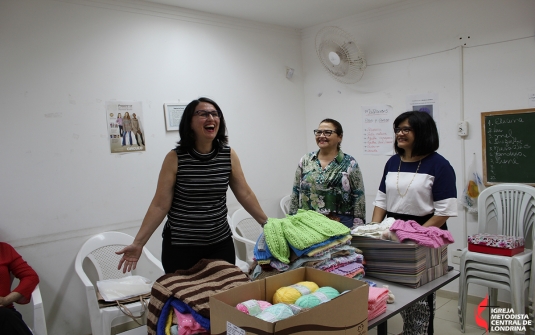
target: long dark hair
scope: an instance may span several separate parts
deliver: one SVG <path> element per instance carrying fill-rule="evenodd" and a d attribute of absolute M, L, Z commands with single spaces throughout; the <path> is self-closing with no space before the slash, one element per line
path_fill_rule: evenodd
<path fill-rule="evenodd" d="M 426 155 L 435 152 L 439 147 L 439 138 L 436 124 L 432 117 L 427 112 L 413 111 L 409 111 L 401 114 L 396 118 L 393 124 L 394 128 L 398 127 L 403 121 L 407 120 L 414 134 L 414 143 L 411 155 L 416 156 Z M 397 141 L 394 141 L 394 150 L 400 155 L 404 155 L 405 151 L 404 149 L 398 147 Z"/>
<path fill-rule="evenodd" d="M 219 128 L 213 143 L 214 146 L 224 146 L 228 144 L 228 139 L 226 125 L 223 113 L 216 102 L 206 97 L 201 97 L 190 102 L 184 110 L 179 126 L 179 131 L 180 139 L 177 143 L 177 149 L 185 151 L 188 151 L 194 147 L 195 143 L 195 135 L 191 127 L 191 121 L 195 111 L 195 109 L 199 103 L 204 102 L 213 105 L 216 110 L 220 112 L 220 119 Z"/>

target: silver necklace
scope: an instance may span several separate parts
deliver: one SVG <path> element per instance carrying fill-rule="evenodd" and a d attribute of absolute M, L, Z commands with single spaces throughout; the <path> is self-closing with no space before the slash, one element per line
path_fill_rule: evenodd
<path fill-rule="evenodd" d="M 400 156 L 400 161 L 398 169 L 396 184 L 397 191 L 400 197 L 403 198 L 407 193 L 414 179 L 418 172 L 422 160 L 420 160 L 417 168 L 404 194 L 401 194 L 399 188 L 398 184 L 399 182 L 399 178 L 401 163 L 402 161 Z"/>

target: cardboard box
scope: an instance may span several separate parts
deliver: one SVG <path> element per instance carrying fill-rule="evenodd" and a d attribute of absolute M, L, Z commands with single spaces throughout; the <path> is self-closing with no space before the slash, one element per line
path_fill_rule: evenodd
<path fill-rule="evenodd" d="M 264 335 L 269 334 L 289 335 L 298 333 L 299 335 L 342 334 L 360 335 L 367 334 L 368 326 L 368 285 L 364 282 L 311 268 L 299 268 L 297 269 L 246 284 L 210 297 L 210 312 L 211 334 L 215 335 L 260 334 Z M 237 304 L 250 299 L 262 300 L 272 302 L 273 295 L 278 288 L 292 285 L 301 281 L 313 281 L 320 287 L 327 286 L 335 287 L 339 292 L 350 291 L 330 301 L 287 319 L 272 323 L 244 313 L 234 308 Z"/>
<path fill-rule="evenodd" d="M 363 252 L 366 268 L 365 273 L 366 277 L 370 276 L 397 283 L 414 288 L 416 288 L 446 274 L 448 265 L 447 245 L 440 248 L 430 248 L 419 245 L 412 242 L 405 242 L 401 243 L 396 241 L 383 240 L 364 236 L 353 236 L 351 245 L 358 248 Z"/>

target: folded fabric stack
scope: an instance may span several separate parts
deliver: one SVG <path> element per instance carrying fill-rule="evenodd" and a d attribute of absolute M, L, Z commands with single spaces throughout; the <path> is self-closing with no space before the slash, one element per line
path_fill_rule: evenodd
<path fill-rule="evenodd" d="M 389 291 L 387 288 L 369 287 L 368 310 L 368 320 L 371 320 L 382 314 L 386 312 L 388 295 Z"/>
<path fill-rule="evenodd" d="M 352 236 L 349 234 L 350 230 L 342 224 L 314 211 L 298 210 L 297 214 L 283 219 L 276 219 L 270 218 L 264 228 L 264 233 L 258 238 L 254 251 L 254 255 L 259 267 L 265 270 L 275 269 L 280 272 L 294 269 L 300 267 L 307 266 L 353 278 L 360 278 L 364 275 L 363 256 L 357 253 L 358 250 L 350 245 Z M 262 272 L 257 268 L 252 277 L 258 276 Z"/>
<path fill-rule="evenodd" d="M 175 318 L 178 322 L 182 321 L 183 335 L 187 334 L 185 324 L 190 331 L 189 335 L 210 331 L 210 318 L 209 297 L 217 293 L 248 283 L 249 279 L 239 268 L 225 261 L 204 259 L 188 270 L 179 270 L 172 274 L 167 274 L 156 280 L 152 288 L 147 317 L 147 329 L 149 335 L 162 335 L 170 333 Z M 176 315 L 177 312 L 186 316 L 187 320 Z"/>
<path fill-rule="evenodd" d="M 358 227 L 352 231 L 353 236 L 351 244 L 361 250 L 366 259 L 365 268 L 367 276 L 374 277 L 416 288 L 447 273 L 448 262 L 447 255 L 447 245 L 453 242 L 453 238 L 450 232 L 433 227 L 423 227 L 411 220 L 405 221 L 386 218 L 383 222 L 362 227 Z"/>

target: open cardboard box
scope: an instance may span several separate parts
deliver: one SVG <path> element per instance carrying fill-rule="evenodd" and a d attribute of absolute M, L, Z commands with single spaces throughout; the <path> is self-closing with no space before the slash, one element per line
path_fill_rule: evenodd
<path fill-rule="evenodd" d="M 364 282 L 311 268 L 299 268 L 294 270 L 243 285 L 210 297 L 210 313 L 211 335 L 218 335 L 259 334 L 264 335 L 272 334 L 287 335 L 299 333 L 300 335 L 341 334 L 361 335 L 367 334 L 368 326 L 368 285 Z M 331 286 L 340 292 L 349 291 L 330 301 L 287 319 L 272 323 L 264 321 L 256 317 L 244 313 L 234 308 L 237 304 L 250 299 L 263 300 L 272 303 L 272 297 L 278 288 L 295 284 L 301 281 L 313 281 L 320 287 Z"/>

